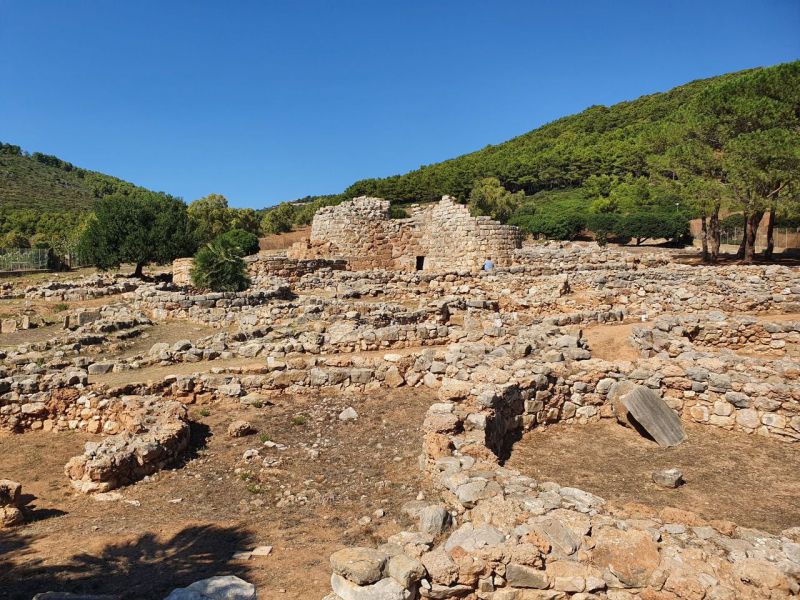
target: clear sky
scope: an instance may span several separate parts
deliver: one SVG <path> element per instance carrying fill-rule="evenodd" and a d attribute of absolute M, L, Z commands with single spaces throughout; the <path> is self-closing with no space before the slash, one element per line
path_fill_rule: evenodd
<path fill-rule="evenodd" d="M 593 104 L 610 104 L 712 75 L 800 58 L 800 0 L 632 0 L 628 1 L 378 0 L 287 0 L 283 1 L 205 0 L 0 0 L 0 139 L 191 200 L 213 192 L 224 194 L 234 206 L 258 208 L 312 194 L 337 193 L 359 178 L 393 175 L 502 141 Z"/>

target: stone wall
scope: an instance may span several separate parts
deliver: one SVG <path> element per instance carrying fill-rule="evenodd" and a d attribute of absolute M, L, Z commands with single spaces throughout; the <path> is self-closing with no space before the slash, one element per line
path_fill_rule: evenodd
<path fill-rule="evenodd" d="M 172 281 L 175 286 L 187 286 L 191 285 L 191 272 L 194 262 L 194 258 L 180 258 L 173 261 L 172 270 Z"/>
<path fill-rule="evenodd" d="M 333 207 L 322 207 L 313 219 L 310 242 L 298 242 L 288 252 L 289 258 L 340 258 L 347 261 L 351 269 L 358 270 L 381 268 L 409 271 L 444 271 L 456 269 L 479 270 L 486 258 L 491 256 L 498 267 L 512 265 L 515 251 L 521 247 L 522 235 L 519 229 L 501 224 L 486 217 L 472 217 L 467 207 L 457 203 L 452 197 L 446 196 L 436 205 L 411 207 L 411 216 L 403 219 L 391 219 L 389 214 L 390 202 L 378 198 L 360 197 Z"/>
<path fill-rule="evenodd" d="M 280 277 L 293 280 L 321 269 L 338 270 L 343 270 L 347 268 L 347 263 L 343 260 L 316 259 L 312 260 L 300 260 L 288 258 L 284 255 L 271 255 L 258 253 L 244 258 L 249 275 L 254 281 L 262 277 Z M 172 268 L 172 283 L 176 286 L 182 287 L 191 285 L 191 270 L 194 264 L 194 258 L 180 258 L 173 261 Z"/>
<path fill-rule="evenodd" d="M 579 489 L 536 480 L 500 465 L 509 436 L 522 425 L 519 421 L 545 411 L 545 420 L 577 420 L 576 413 L 565 409 L 578 396 L 593 396 L 605 413 L 597 416 L 612 416 L 599 394 L 585 393 L 588 388 L 607 388 L 601 374 L 584 363 L 565 380 L 564 373 L 539 373 L 528 382 L 475 387 L 464 381 L 445 380 L 439 390 L 439 402 L 430 407 L 424 422 L 423 468 L 442 500 L 420 500 L 406 504 L 402 510 L 415 521 L 415 528 L 392 535 L 380 548 L 347 548 L 331 555 L 331 593 L 324 600 L 344 600 L 352 598 L 478 598 L 490 600 L 622 599 L 733 598 L 789 598 L 798 595 L 800 566 L 796 530 L 787 530 L 776 536 L 719 520 L 708 521 L 694 513 L 667 507 L 659 511 L 642 505 L 608 505 L 604 499 Z"/>

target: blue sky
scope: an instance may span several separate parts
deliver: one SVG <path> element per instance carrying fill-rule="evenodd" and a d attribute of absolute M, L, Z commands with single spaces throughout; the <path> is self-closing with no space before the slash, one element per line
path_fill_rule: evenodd
<path fill-rule="evenodd" d="M 712 75 L 800 58 L 800 4 L 799 0 L 651 1 L 373 1 L 335 0 L 258 1 L 150 0 L 122 1 L 0 0 L 0 139 L 190 200 L 214 192 L 224 194 L 234 206 L 258 208 L 306 195 L 339 192 L 356 179 L 392 175 L 502 141 L 593 104 L 610 104 Z"/>

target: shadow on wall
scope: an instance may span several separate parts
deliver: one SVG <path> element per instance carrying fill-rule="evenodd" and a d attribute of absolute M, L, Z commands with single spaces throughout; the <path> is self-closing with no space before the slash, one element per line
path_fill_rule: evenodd
<path fill-rule="evenodd" d="M 145 534 L 134 540 L 107 545 L 99 554 L 77 554 L 64 564 L 47 564 L 39 553 L 34 557 L 31 545 L 36 537 L 17 528 L 0 531 L 0 600 L 30 600 L 37 592 L 54 591 L 88 594 L 118 594 L 125 600 L 144 599 L 164 599 L 172 589 L 185 586 L 195 581 L 218 575 L 235 575 L 247 580 L 250 570 L 246 563 L 231 561 L 234 551 L 253 546 L 252 534 L 243 528 L 203 525 L 186 527 L 168 540 L 161 542 L 152 534 Z"/>

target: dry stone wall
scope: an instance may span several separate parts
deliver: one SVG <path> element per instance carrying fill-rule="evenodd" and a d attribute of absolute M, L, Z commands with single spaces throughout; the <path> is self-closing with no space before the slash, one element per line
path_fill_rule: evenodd
<path fill-rule="evenodd" d="M 472 217 L 466 206 L 459 204 L 451 197 L 445 195 L 440 202 L 432 206 L 415 206 L 411 208 L 411 216 L 404 219 L 390 219 L 390 202 L 378 198 L 360 197 L 333 207 L 322 207 L 313 219 L 310 243 L 301 242 L 292 247 L 288 254 L 292 258 L 341 258 L 347 261 L 351 269 L 360 270 L 382 268 L 400 270 L 446 271 L 455 269 L 478 270 L 490 255 L 498 266 L 512 265 L 515 250 L 521 247 L 522 235 L 519 229 L 501 224 L 486 217 Z"/>

